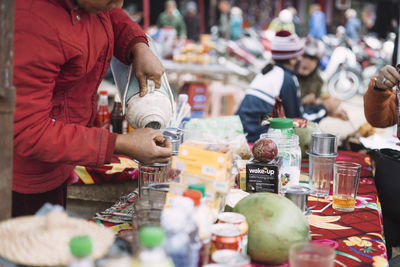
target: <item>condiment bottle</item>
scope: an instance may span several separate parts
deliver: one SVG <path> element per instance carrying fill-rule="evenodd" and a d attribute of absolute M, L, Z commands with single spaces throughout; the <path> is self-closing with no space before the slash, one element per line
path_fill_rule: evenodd
<path fill-rule="evenodd" d="M 100 95 L 99 104 L 98 110 L 96 116 L 96 126 L 102 128 L 106 128 L 104 129 L 110 130 L 110 113 L 108 109 L 108 95 L 107 91 L 100 91 Z"/>
<path fill-rule="evenodd" d="M 190 242 L 189 235 L 184 231 L 181 230 L 185 228 L 186 222 L 186 213 L 180 209 L 176 208 L 169 208 L 163 210 L 161 216 L 161 225 L 165 231 L 166 235 L 166 239 L 164 245 L 164 249 L 166 253 L 172 260 L 175 266 L 176 267 L 185 267 L 190 266 L 191 259 Z"/>
<path fill-rule="evenodd" d="M 172 267 L 174 266 L 172 262 L 166 255 L 164 251 L 162 246 L 165 238 L 165 232 L 161 227 L 157 226 L 143 226 L 139 231 L 139 242 L 143 249 L 139 254 L 139 258 L 133 262 L 132 267 Z"/>
<path fill-rule="evenodd" d="M 69 265 L 69 267 L 95 267 L 94 261 L 89 257 L 92 251 L 92 242 L 89 236 L 75 236 L 70 240 L 69 244 L 70 252 L 73 257 Z"/>
<path fill-rule="evenodd" d="M 190 259 L 190 263 L 187 267 L 197 267 L 199 263 L 199 260 L 201 244 L 199 237 L 197 225 L 193 217 L 194 211 L 194 203 L 193 199 L 189 197 L 185 197 L 185 192 L 183 197 L 178 197 L 173 200 L 171 204 L 171 208 L 179 209 L 184 212 L 186 217 L 185 222 L 186 222 L 185 226 L 183 230 L 189 237 Z M 193 191 L 201 196 L 198 191 L 190 190 Z M 200 202 L 200 197 L 198 199 Z M 189 191 L 187 190 L 184 192 Z"/>
<path fill-rule="evenodd" d="M 200 205 L 195 206 L 193 217 L 198 227 L 199 236 L 201 244 L 200 253 L 199 266 L 203 266 L 203 265 L 208 263 L 209 255 L 211 240 L 213 219 L 211 210 L 209 206 L 205 197 L 205 184 L 193 184 L 189 185 L 189 189 L 197 191 L 201 193 Z"/>
<path fill-rule="evenodd" d="M 122 109 L 122 106 L 119 95 L 116 92 L 114 99 L 114 105 L 113 109 L 111 113 L 111 126 L 110 131 L 115 133 L 122 134 L 123 132 L 123 123 L 124 117 Z"/>

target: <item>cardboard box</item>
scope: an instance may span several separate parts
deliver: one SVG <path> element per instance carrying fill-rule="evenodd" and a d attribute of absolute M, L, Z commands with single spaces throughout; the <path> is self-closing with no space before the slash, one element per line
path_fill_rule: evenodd
<path fill-rule="evenodd" d="M 251 193 L 258 192 L 266 192 L 279 193 L 281 185 L 279 171 L 279 169 L 282 164 L 282 157 L 278 157 L 273 160 L 269 162 L 260 162 L 253 160 L 249 161 L 246 165 L 246 191 Z"/>

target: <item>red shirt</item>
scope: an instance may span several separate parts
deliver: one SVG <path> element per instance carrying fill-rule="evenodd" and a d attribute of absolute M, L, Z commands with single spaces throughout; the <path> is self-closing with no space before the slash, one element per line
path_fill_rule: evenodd
<path fill-rule="evenodd" d="M 93 127 L 97 106 L 97 89 L 109 65 L 113 55 L 126 64 L 130 63 L 130 49 L 136 42 L 147 42 L 146 36 L 139 26 L 135 23 L 121 10 L 115 10 L 94 14 L 90 14 L 75 6 L 72 0 L 15 0 L 14 64 L 14 83 L 17 93 L 14 120 L 14 141 L 13 190 L 20 193 L 39 193 L 49 191 L 61 185 L 67 178 L 75 165 L 101 166 L 109 162 L 114 148 L 116 136 L 103 129 Z"/>

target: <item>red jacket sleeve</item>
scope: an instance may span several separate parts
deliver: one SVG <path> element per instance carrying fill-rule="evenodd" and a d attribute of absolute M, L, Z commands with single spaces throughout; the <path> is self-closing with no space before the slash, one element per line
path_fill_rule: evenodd
<path fill-rule="evenodd" d="M 52 97 L 56 78 L 59 74 L 61 67 L 66 61 L 55 29 L 41 18 L 30 13 L 20 11 L 15 19 L 14 48 L 14 84 L 16 88 L 16 108 L 14 116 L 14 152 L 24 157 L 33 158 L 45 162 L 102 166 L 105 162 L 107 157 L 111 157 L 110 149 L 114 147 L 116 135 L 110 134 L 107 130 L 98 128 L 88 128 L 82 125 L 68 124 L 53 120 L 50 116 L 52 108 Z"/>
<path fill-rule="evenodd" d="M 364 113 L 368 122 L 373 126 L 382 128 L 387 127 L 394 125 L 397 121 L 397 114 L 396 95 L 394 91 L 392 90 L 379 91 L 373 89 L 374 79 L 373 77 L 369 84 L 368 89 L 364 96 Z"/>
<path fill-rule="evenodd" d="M 139 42 L 143 42 L 148 44 L 146 35 L 139 25 L 132 20 L 122 9 L 115 9 L 110 12 L 110 17 L 112 22 L 114 34 L 114 54 L 118 59 L 126 64 L 130 64 L 132 60 L 131 55 L 131 49 L 133 45 Z"/>

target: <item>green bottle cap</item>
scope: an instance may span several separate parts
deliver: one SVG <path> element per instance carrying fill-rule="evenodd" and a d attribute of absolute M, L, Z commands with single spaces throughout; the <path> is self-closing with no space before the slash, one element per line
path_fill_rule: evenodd
<path fill-rule="evenodd" d="M 286 129 L 293 128 L 293 120 L 288 118 L 272 118 L 270 121 L 270 128 L 277 129 Z"/>
<path fill-rule="evenodd" d="M 205 190 L 206 192 L 205 185 L 203 184 L 192 184 L 190 185 L 189 185 L 188 189 L 200 191 L 202 195 L 202 197 L 205 197 Z"/>
<path fill-rule="evenodd" d="M 85 235 L 81 235 L 83 236 L 76 236 L 71 239 L 69 243 L 69 246 L 71 254 L 75 257 L 80 258 L 86 257 L 90 255 L 92 251 L 92 241 L 90 237 Z"/>
<path fill-rule="evenodd" d="M 143 226 L 139 231 L 139 241 L 141 245 L 147 248 L 153 248 L 159 246 L 163 243 L 165 235 L 165 234 L 164 230 L 160 227 L 156 226 Z"/>

